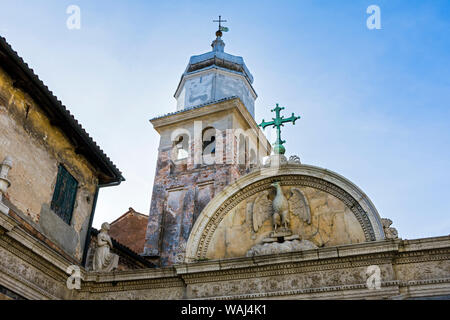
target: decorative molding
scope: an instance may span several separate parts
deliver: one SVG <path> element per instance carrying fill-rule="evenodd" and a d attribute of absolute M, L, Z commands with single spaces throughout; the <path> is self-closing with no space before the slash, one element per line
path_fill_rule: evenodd
<path fill-rule="evenodd" d="M 129 281 L 124 281 L 119 284 L 115 281 L 109 282 L 87 282 L 83 283 L 81 291 L 84 292 L 96 293 L 111 292 L 126 291 L 133 290 L 156 289 L 165 288 L 184 287 L 183 281 L 177 277 L 172 278 L 166 278 L 152 279 Z"/>
<path fill-rule="evenodd" d="M 383 265 L 392 263 L 393 254 L 378 254 L 380 255 L 363 256 L 359 257 L 332 259 L 322 260 L 291 263 L 278 264 L 263 266 L 256 266 L 243 269 L 239 268 L 227 270 L 208 271 L 191 274 L 186 274 L 182 277 L 187 284 L 213 282 L 267 277 L 291 274 L 301 274 L 311 272 L 317 272 L 331 270 L 337 270 L 346 268 L 365 267 L 371 265 Z"/>

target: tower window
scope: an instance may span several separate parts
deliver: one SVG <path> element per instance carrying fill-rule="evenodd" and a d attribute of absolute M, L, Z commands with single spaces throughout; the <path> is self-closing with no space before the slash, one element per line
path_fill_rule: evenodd
<path fill-rule="evenodd" d="M 250 154 L 250 166 L 252 167 L 256 165 L 257 165 L 256 153 L 254 149 L 251 149 Z"/>
<path fill-rule="evenodd" d="M 58 169 L 58 173 L 54 192 L 51 204 L 51 209 L 63 220 L 70 225 L 74 208 L 78 185 L 77 181 L 61 164 Z"/>
<path fill-rule="evenodd" d="M 245 168 L 246 166 L 246 140 L 243 134 L 240 134 L 239 136 L 238 149 L 238 164 L 241 168 Z"/>
<path fill-rule="evenodd" d="M 206 164 L 210 164 L 214 163 L 215 152 L 216 146 L 216 131 L 213 127 L 209 127 L 203 130 L 202 139 L 202 153 L 204 160 Z"/>
<path fill-rule="evenodd" d="M 174 148 L 173 150 L 175 157 L 176 160 L 180 160 L 188 158 L 189 154 L 189 138 L 188 136 L 183 134 L 176 139 L 174 143 Z"/>

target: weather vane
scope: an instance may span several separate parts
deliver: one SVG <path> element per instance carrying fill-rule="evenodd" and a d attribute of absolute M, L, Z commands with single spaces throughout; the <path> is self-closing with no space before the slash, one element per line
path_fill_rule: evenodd
<path fill-rule="evenodd" d="M 285 149 L 283 145 L 286 141 L 281 140 L 281 127 L 284 126 L 284 123 L 291 122 L 295 125 L 295 121 L 301 118 L 296 116 L 292 112 L 292 116 L 288 118 L 284 118 L 284 116 L 280 116 L 280 111 L 285 109 L 284 107 L 280 107 L 277 103 L 275 108 L 270 111 L 272 112 L 276 111 L 275 112 L 276 115 L 271 122 L 265 122 L 264 119 L 263 119 L 261 124 L 258 125 L 264 129 L 268 126 L 272 126 L 277 129 L 277 139 L 274 145 L 274 153 L 277 154 L 284 154 L 286 150 Z"/>
<path fill-rule="evenodd" d="M 219 20 L 213 20 L 213 22 L 217 22 L 219 23 L 218 30 L 216 33 L 216 36 L 220 37 L 222 36 L 222 32 L 227 32 L 229 31 L 228 27 L 225 27 L 220 24 L 223 22 L 227 22 L 227 20 L 223 20 L 221 19 L 221 15 L 219 15 Z"/>

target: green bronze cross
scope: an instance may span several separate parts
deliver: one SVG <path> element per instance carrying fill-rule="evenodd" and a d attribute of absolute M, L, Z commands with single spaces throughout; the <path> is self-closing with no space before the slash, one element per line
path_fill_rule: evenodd
<path fill-rule="evenodd" d="M 281 140 L 281 127 L 284 126 L 284 123 L 291 122 L 295 125 L 295 121 L 301 118 L 296 116 L 292 112 L 292 116 L 288 118 L 284 118 L 284 116 L 280 116 L 280 111 L 285 109 L 284 107 L 280 107 L 276 103 L 276 108 L 272 109 L 271 112 L 275 111 L 276 115 L 276 117 L 270 122 L 265 122 L 263 118 L 263 120 L 261 124 L 258 125 L 264 129 L 268 126 L 272 126 L 277 129 L 277 139 L 274 145 L 274 153 L 277 154 L 284 154 L 286 150 L 285 149 L 283 145 L 286 141 Z"/>

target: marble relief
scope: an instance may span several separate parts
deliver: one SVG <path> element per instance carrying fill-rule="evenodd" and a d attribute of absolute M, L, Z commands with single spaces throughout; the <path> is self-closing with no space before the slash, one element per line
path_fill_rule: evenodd
<path fill-rule="evenodd" d="M 319 248 L 339 245 L 366 242 L 363 229 L 353 213 L 343 202 L 332 195 L 320 190 L 311 187 L 297 186 L 282 186 L 281 190 L 288 198 L 293 189 L 299 189 L 309 207 L 310 218 L 295 214 L 295 209 L 290 206 L 289 213 L 290 229 L 293 235 L 298 235 L 300 239 L 309 241 Z M 218 259 L 244 256 L 254 246 L 262 243 L 273 234 L 273 219 L 265 219 L 255 231 L 252 212 L 251 208 L 256 200 L 271 191 L 269 189 L 258 193 L 244 200 L 231 210 L 219 224 L 211 239 L 206 256 L 209 259 Z"/>

